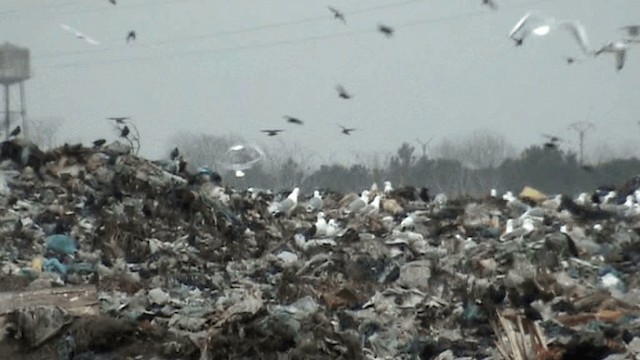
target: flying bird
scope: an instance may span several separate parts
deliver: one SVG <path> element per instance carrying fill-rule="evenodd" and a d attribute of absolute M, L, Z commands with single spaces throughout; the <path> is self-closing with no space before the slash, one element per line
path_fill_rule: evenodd
<path fill-rule="evenodd" d="M 137 36 L 135 30 L 130 30 L 132 31 L 129 31 L 126 38 L 126 42 L 129 43 L 131 41 L 135 41 Z"/>
<path fill-rule="evenodd" d="M 80 39 L 84 40 L 93 45 L 96 45 L 101 44 L 98 41 L 75 29 L 65 24 L 60 24 L 61 28 L 67 31 L 72 33 L 79 39 Z"/>
<path fill-rule="evenodd" d="M 335 19 L 342 21 L 346 26 L 346 20 L 343 13 L 335 8 L 334 8 L 330 6 L 328 8 L 333 14 Z"/>
<path fill-rule="evenodd" d="M 544 143 L 544 148 L 548 150 L 555 149 L 559 148 L 558 147 L 558 143 L 561 142 L 565 141 L 564 139 L 554 135 L 544 134 L 540 135 L 544 137 L 549 140 Z"/>
<path fill-rule="evenodd" d="M 636 38 L 640 37 L 640 25 L 629 25 L 621 28 L 619 29 L 626 32 L 628 36 L 633 37 L 631 38 Z"/>
<path fill-rule="evenodd" d="M 112 120 L 116 122 L 118 124 L 124 124 L 125 120 L 131 119 L 128 117 L 109 117 L 108 120 Z"/>
<path fill-rule="evenodd" d="M 560 28 L 564 29 L 572 35 L 584 53 L 590 55 L 594 53 L 589 46 L 587 34 L 585 28 L 579 21 L 571 20 L 557 20 L 553 18 L 545 18 L 534 15 L 528 12 L 518 21 L 509 34 L 509 38 L 515 41 L 515 46 L 521 46 L 525 38 L 531 35 L 540 36 L 545 36 L 553 30 Z M 517 33 L 521 33 L 520 37 L 516 37 Z"/>
<path fill-rule="evenodd" d="M 493 10 L 497 10 L 498 7 L 494 0 L 484 0 L 482 1 L 483 5 L 487 5 L 488 6 Z"/>
<path fill-rule="evenodd" d="M 130 133 L 130 129 L 126 125 L 121 129 L 120 136 L 121 137 L 126 138 L 129 134 Z"/>
<path fill-rule="evenodd" d="M 339 125 L 342 129 L 342 133 L 346 135 L 351 135 L 349 134 L 357 129 L 354 128 L 347 128 L 341 125 Z"/>
<path fill-rule="evenodd" d="M 10 137 L 15 137 L 20 134 L 21 130 L 21 127 L 18 125 L 17 127 L 13 129 L 10 133 Z"/>
<path fill-rule="evenodd" d="M 579 63 L 580 61 L 577 57 L 571 56 L 565 56 L 565 60 L 568 65 L 571 65 L 575 63 Z"/>
<path fill-rule="evenodd" d="M 394 33 L 394 29 L 392 27 L 385 25 L 381 24 L 379 25 L 378 26 L 378 31 L 382 33 L 386 36 L 388 37 L 392 37 Z"/>
<path fill-rule="evenodd" d="M 105 144 L 106 143 L 106 139 L 101 138 L 103 139 L 98 139 L 94 141 L 93 140 L 93 144 L 94 148 L 98 148 Z"/>
<path fill-rule="evenodd" d="M 263 132 L 267 134 L 269 136 L 275 136 L 279 134 L 279 133 L 284 131 L 285 130 L 277 129 L 265 129 L 260 131 Z"/>
<path fill-rule="evenodd" d="M 532 15 L 531 13 L 527 13 L 518 21 L 512 29 L 509 34 L 509 38 L 515 41 L 515 45 L 520 47 L 523 43 L 524 37 L 524 35 L 519 38 L 515 38 L 515 34 L 523 28 L 525 24 L 529 19 Z"/>
<path fill-rule="evenodd" d="M 171 151 L 170 155 L 170 159 L 172 160 L 176 160 L 180 155 L 180 153 L 178 147 L 176 147 Z"/>
<path fill-rule="evenodd" d="M 614 54 L 616 58 L 616 70 L 619 71 L 624 67 L 625 60 L 628 47 L 627 42 L 621 40 L 617 40 L 619 41 L 614 41 L 607 44 L 597 51 L 595 53 L 595 57 L 605 52 Z"/>
<path fill-rule="evenodd" d="M 110 3 L 114 5 L 116 5 L 116 0 L 109 0 Z"/>
<path fill-rule="evenodd" d="M 304 122 L 301 120 L 297 118 L 289 116 L 284 116 L 285 119 L 290 123 L 299 125 L 303 125 Z"/>
<path fill-rule="evenodd" d="M 347 92 L 345 88 L 341 85 L 338 85 L 337 84 L 336 89 L 338 92 L 339 97 L 343 99 L 349 99 L 353 97 L 352 95 Z"/>
<path fill-rule="evenodd" d="M 564 139 L 554 135 L 544 134 L 542 134 L 540 135 L 546 138 L 551 142 L 557 143 L 556 142 L 564 141 Z"/>

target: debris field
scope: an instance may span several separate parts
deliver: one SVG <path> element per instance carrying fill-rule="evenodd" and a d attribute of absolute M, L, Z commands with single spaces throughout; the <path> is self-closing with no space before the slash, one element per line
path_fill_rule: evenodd
<path fill-rule="evenodd" d="M 484 197 L 448 199 L 445 194 L 429 194 L 426 188 L 383 186 L 352 193 L 291 189 L 283 193 L 257 189 L 239 191 L 226 187 L 220 176 L 205 167 L 197 170 L 133 156 L 129 147 L 116 142 L 103 147 L 64 146 L 45 152 L 25 140 L 16 139 L 0 143 L 0 317 L 4 331 L 0 349 L 10 359 L 509 359 L 634 359 L 640 355 L 640 293 L 637 266 L 640 255 L 638 178 L 612 189 L 585 189 L 585 194 L 543 194 L 529 186 L 516 195 L 491 193 Z"/>

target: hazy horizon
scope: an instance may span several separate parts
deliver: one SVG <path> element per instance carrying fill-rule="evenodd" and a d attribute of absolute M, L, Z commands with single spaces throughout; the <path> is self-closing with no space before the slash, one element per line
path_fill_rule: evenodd
<path fill-rule="evenodd" d="M 599 0 L 499 1 L 499 11 L 492 11 L 479 0 L 450 1 L 432 0 L 309 1 L 277 0 L 268 3 L 246 0 L 217 4 L 202 0 L 163 1 L 119 0 L 115 7 L 106 0 L 56 2 L 43 0 L 6 0 L 0 7 L 1 40 L 31 49 L 33 77 L 26 82 L 27 118 L 64 118 L 59 140 L 90 142 L 98 137 L 117 138 L 106 116 L 132 116 L 142 135 L 142 156 L 162 158 L 171 147 L 172 134 L 184 130 L 215 135 L 237 134 L 250 142 L 303 147 L 315 154 L 342 162 L 353 159 L 353 154 L 392 153 L 406 140 L 422 152 L 414 139 L 438 141 L 484 128 L 505 136 L 518 150 L 543 140 L 541 132 L 571 139 L 570 148 L 577 152 L 577 133 L 568 129 L 570 122 L 591 121 L 597 128 L 587 133 L 586 154 L 607 146 L 616 151 L 637 154 L 638 111 L 637 86 L 640 73 L 640 52 L 630 48 L 624 69 L 616 73 L 614 57 L 609 53 L 568 66 L 563 57 L 580 55 L 574 40 L 564 31 L 555 31 L 545 38 L 530 39 L 519 49 L 506 36 L 517 20 L 527 11 L 538 11 L 560 19 L 578 19 L 586 26 L 593 49 L 621 37 L 620 26 L 639 23 L 640 3 L 627 0 L 612 3 Z M 60 29 L 60 24 L 67 24 L 102 42 L 95 47 Z M 387 38 L 375 30 L 380 23 L 395 27 L 395 36 Z M 345 12 L 347 26 L 332 18 L 328 5 Z M 334 88 L 339 83 L 355 96 L 349 100 L 339 99 Z M 287 130 L 273 139 L 259 131 L 270 127 Z M 284 114 L 304 119 L 304 127 L 285 123 Z M 341 135 L 337 124 L 358 128 L 351 136 Z M 136 30 L 137 40 L 127 45 L 125 38 L 129 30 Z"/>

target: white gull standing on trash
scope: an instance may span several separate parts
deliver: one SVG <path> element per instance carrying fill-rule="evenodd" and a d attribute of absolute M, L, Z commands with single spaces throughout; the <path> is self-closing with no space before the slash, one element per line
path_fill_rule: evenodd
<path fill-rule="evenodd" d="M 507 207 L 512 210 L 517 212 L 520 216 L 531 208 L 526 204 L 515 197 L 511 191 L 507 191 L 503 196 L 503 201 L 504 199 L 507 203 Z"/>
<path fill-rule="evenodd" d="M 323 205 L 323 199 L 318 190 L 315 190 L 314 193 L 313 197 L 308 201 L 306 210 L 309 212 L 318 211 L 322 209 Z"/>
<path fill-rule="evenodd" d="M 392 185 L 390 181 L 385 181 L 384 183 L 384 187 L 383 192 L 384 194 L 388 194 L 392 192 L 393 190 L 393 189 Z"/>
<path fill-rule="evenodd" d="M 367 190 L 363 190 L 360 197 L 351 202 L 343 211 L 347 214 L 360 211 L 361 210 L 367 205 L 369 197 L 369 191 Z"/>
<path fill-rule="evenodd" d="M 338 225 L 335 220 L 336 219 L 330 219 L 327 224 L 325 235 L 327 237 L 333 237 L 337 234 L 339 229 Z"/>
<path fill-rule="evenodd" d="M 362 208 L 360 212 L 367 215 L 376 213 L 379 211 L 380 207 L 381 196 L 380 195 L 376 195 L 373 201 L 369 204 L 368 204 L 363 208 Z"/>
<path fill-rule="evenodd" d="M 300 189 L 297 186 L 288 196 L 287 198 L 279 202 L 272 203 L 269 207 L 269 211 L 273 214 L 283 213 L 288 216 L 291 214 L 297 205 L 297 200 Z"/>
<path fill-rule="evenodd" d="M 327 232 L 327 222 L 325 218 L 325 213 L 323 212 L 318 212 L 317 215 L 317 219 L 314 225 L 315 225 L 316 231 L 315 235 L 319 237 L 325 236 Z"/>

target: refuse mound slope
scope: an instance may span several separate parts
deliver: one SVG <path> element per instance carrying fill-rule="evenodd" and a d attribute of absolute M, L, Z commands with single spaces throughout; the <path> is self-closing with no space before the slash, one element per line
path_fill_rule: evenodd
<path fill-rule="evenodd" d="M 27 142 L 14 140 L 0 144 L 0 310 L 5 330 L 0 350 L 12 359 L 455 359 L 463 358 L 558 359 L 577 357 L 585 359 L 631 359 L 640 352 L 638 271 L 640 206 L 636 178 L 615 189 L 600 189 L 574 197 L 569 194 L 548 196 L 528 187 L 518 197 L 510 193 L 479 198 L 448 199 L 443 193 L 432 197 L 426 188 L 372 188 L 357 194 L 288 192 L 281 194 L 255 189 L 239 191 L 222 186 L 218 175 L 205 168 L 195 172 L 168 161 L 151 161 L 131 155 L 128 148 L 117 143 L 104 147 L 65 146 L 46 152 Z"/>

